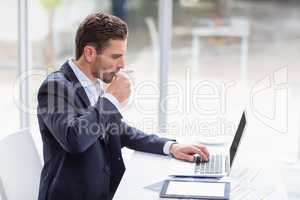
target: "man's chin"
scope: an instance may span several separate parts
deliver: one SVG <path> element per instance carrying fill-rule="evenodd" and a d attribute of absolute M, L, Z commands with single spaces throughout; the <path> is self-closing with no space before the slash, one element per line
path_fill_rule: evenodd
<path fill-rule="evenodd" d="M 112 82 L 113 78 L 115 75 L 116 74 L 106 74 L 102 75 L 102 76 L 98 74 L 94 74 L 95 77 L 101 80 L 105 83 L 108 84 Z"/>
<path fill-rule="evenodd" d="M 112 82 L 112 77 L 111 79 L 107 79 L 103 78 L 104 79 L 101 79 L 104 83 L 109 84 Z"/>
<path fill-rule="evenodd" d="M 111 83 L 115 75 L 114 73 L 112 74 L 104 74 L 101 80 L 105 83 L 107 84 Z"/>

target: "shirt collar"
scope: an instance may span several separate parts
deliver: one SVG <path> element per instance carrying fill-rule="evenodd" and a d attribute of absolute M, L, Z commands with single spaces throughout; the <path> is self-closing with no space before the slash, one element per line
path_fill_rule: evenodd
<path fill-rule="evenodd" d="M 96 83 L 94 83 L 79 69 L 73 61 L 74 60 L 70 59 L 69 58 L 68 63 L 72 69 L 80 83 L 83 87 L 89 87 L 94 86 L 98 84 L 100 87 L 101 88 L 102 88 L 101 85 L 102 85 L 100 80 L 98 78 Z"/>

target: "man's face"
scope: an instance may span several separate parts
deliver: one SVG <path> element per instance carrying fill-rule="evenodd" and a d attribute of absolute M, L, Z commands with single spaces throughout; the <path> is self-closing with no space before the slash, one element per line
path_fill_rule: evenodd
<path fill-rule="evenodd" d="M 108 45 L 101 53 L 96 56 L 96 58 L 92 64 L 92 70 L 93 76 L 100 79 L 104 82 L 107 83 L 111 83 L 115 75 L 120 69 L 124 67 L 125 63 L 125 55 L 127 47 L 127 40 L 110 40 Z"/>

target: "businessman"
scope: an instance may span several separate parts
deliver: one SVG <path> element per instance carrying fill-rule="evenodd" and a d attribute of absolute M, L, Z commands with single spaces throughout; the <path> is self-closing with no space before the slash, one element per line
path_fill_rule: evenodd
<path fill-rule="evenodd" d="M 99 12 L 88 15 L 79 26 L 76 35 L 76 57 L 65 62 L 58 71 L 51 73 L 44 81 L 40 87 L 38 94 L 38 116 L 39 126 L 43 142 L 44 165 L 41 174 L 39 194 L 39 200 L 93 200 L 112 199 L 125 170 L 120 148 L 125 146 L 134 150 L 165 155 L 170 155 L 180 160 L 192 161 L 194 153 L 200 154 L 204 160 L 208 160 L 208 153 L 205 147 L 200 144 L 180 144 L 173 140 L 145 133 L 125 123 L 119 110 L 120 106 L 130 95 L 130 83 L 127 77 L 119 71 L 124 68 L 125 62 L 124 56 L 126 51 L 128 31 L 126 23 L 117 17 L 107 14 Z M 105 90 L 101 86 L 103 82 L 108 84 Z"/>

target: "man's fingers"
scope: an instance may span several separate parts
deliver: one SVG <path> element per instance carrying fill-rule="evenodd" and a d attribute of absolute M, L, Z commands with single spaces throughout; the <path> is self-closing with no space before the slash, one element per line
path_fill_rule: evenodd
<path fill-rule="evenodd" d="M 204 148 L 202 149 L 207 156 L 209 156 L 209 153 L 206 147 L 202 147 Z"/>
<path fill-rule="evenodd" d="M 122 78 L 129 80 L 129 78 L 128 74 L 125 73 L 121 71 L 120 71 L 114 75 L 117 77 Z"/>
<path fill-rule="evenodd" d="M 195 154 L 199 154 L 201 156 L 201 160 L 206 161 L 208 161 L 209 155 L 208 151 L 207 150 L 204 146 L 200 144 L 188 145 L 182 145 L 178 144 L 178 147 L 174 150 L 172 154 L 175 158 L 192 162 L 194 161 L 194 156 Z"/>
<path fill-rule="evenodd" d="M 198 146 L 192 146 L 193 150 L 194 148 L 195 153 L 201 154 L 200 155 L 203 160 L 208 161 L 208 155 L 201 150 Z"/>
<path fill-rule="evenodd" d="M 178 158 L 179 159 L 188 161 L 193 162 L 194 158 L 192 155 L 187 154 L 180 152 L 179 151 L 177 159 Z"/>
<path fill-rule="evenodd" d="M 202 150 L 208 157 L 209 155 L 209 153 L 206 147 L 200 144 L 196 144 L 195 146 Z"/>

